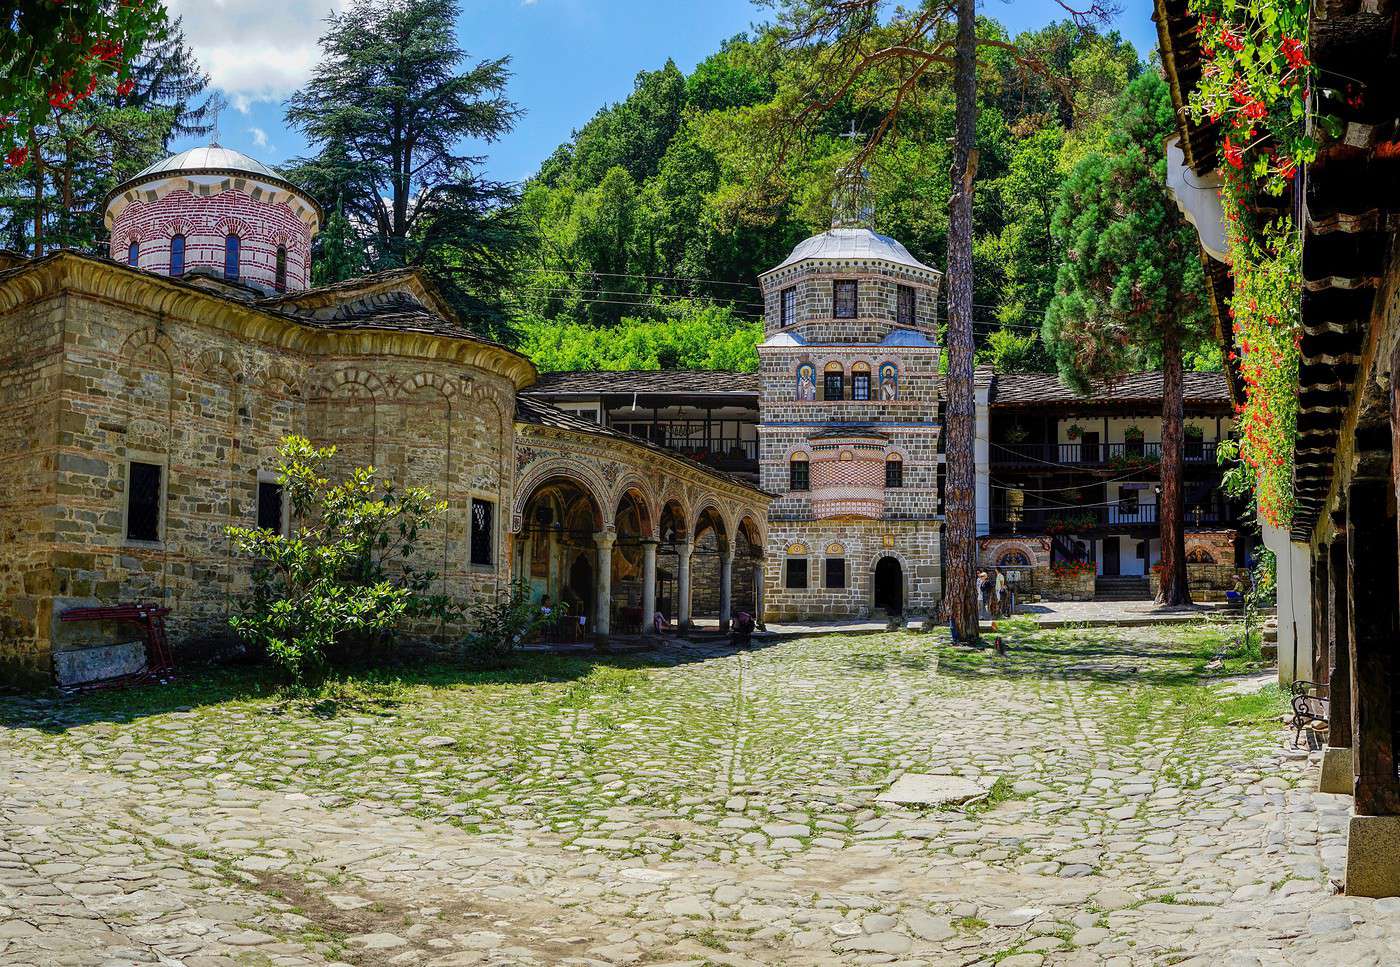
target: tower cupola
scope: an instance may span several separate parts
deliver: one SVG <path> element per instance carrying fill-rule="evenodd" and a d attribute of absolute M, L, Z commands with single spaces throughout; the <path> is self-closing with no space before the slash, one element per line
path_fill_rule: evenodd
<path fill-rule="evenodd" d="M 321 226 L 321 209 L 309 195 L 265 165 L 237 151 L 214 144 L 185 151 L 151 165 L 114 190 L 106 201 L 105 223 L 110 232 L 110 257 L 142 270 L 175 277 L 194 274 L 212 275 L 270 292 L 303 290 L 310 284 L 311 241 Z"/>

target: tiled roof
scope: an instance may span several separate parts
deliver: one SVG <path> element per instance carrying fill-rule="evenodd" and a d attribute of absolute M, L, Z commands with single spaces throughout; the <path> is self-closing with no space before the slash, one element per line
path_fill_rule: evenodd
<path fill-rule="evenodd" d="M 686 455 L 674 450 L 654 444 L 640 437 L 601 425 L 566 412 L 541 399 L 531 398 L 523 393 L 516 396 L 516 418 L 518 422 L 574 432 L 579 432 L 626 442 L 683 462 L 715 478 L 753 490 L 759 490 L 752 483 L 739 477 L 689 459 Z"/>
<path fill-rule="evenodd" d="M 724 371 L 688 370 L 577 371 L 541 373 L 538 382 L 522 392 L 542 396 L 646 393 L 651 394 L 702 395 L 737 395 L 757 397 L 760 391 L 758 374 Z"/>
<path fill-rule="evenodd" d="M 1162 396 L 1162 372 L 1154 371 L 1130 374 L 1115 382 L 1103 385 L 1090 395 L 1080 395 L 1051 374 L 997 374 L 990 402 L 997 406 L 1015 406 L 1082 403 L 1100 405 L 1118 403 L 1160 403 Z M 1185 404 L 1229 406 L 1230 398 L 1225 375 L 1220 372 L 1187 372 L 1182 375 Z"/>

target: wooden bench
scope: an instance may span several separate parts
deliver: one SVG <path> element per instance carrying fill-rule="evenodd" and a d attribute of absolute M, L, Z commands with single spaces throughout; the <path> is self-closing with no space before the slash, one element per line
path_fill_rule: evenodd
<path fill-rule="evenodd" d="M 1301 680 L 1291 683 L 1291 703 L 1293 714 L 1291 723 L 1295 731 L 1294 747 L 1299 746 L 1302 730 L 1317 722 L 1327 723 L 1329 719 L 1330 702 L 1327 696 L 1327 686 L 1308 681 Z"/>

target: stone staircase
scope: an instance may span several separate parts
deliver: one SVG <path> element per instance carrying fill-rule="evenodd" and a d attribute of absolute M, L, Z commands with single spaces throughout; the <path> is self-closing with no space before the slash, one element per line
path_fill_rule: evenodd
<path fill-rule="evenodd" d="M 1150 600 L 1152 596 L 1148 578 L 1141 576 L 1098 576 L 1095 582 L 1095 601 L 1133 601 Z"/>

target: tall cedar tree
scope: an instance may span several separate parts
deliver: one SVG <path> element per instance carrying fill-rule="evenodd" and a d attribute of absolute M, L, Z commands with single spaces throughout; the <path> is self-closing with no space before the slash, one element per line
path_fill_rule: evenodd
<path fill-rule="evenodd" d="M 484 60 L 462 70 L 467 54 L 457 45 L 455 27 L 460 5 L 454 0 L 355 0 L 345 12 L 331 15 L 321 43 L 322 57 L 308 84 L 287 101 L 285 119 L 303 133 L 318 155 L 295 162 L 294 176 L 337 216 L 334 263 L 347 273 L 412 265 L 423 267 L 467 320 L 485 335 L 500 336 L 508 332 L 501 302 L 522 237 L 509 207 L 515 200 L 512 188 L 477 175 L 482 159 L 462 152 L 468 138 L 492 143 L 510 131 L 519 113 L 504 93 L 509 74 L 507 58 Z"/>
<path fill-rule="evenodd" d="M 865 149 L 853 164 L 861 165 L 884 137 L 896 129 L 901 117 L 942 86 L 951 84 L 956 98 L 947 247 L 948 293 L 946 431 L 945 595 L 942 607 L 956 642 L 978 638 L 979 616 L 975 582 L 976 558 L 973 356 L 973 199 L 978 160 L 976 142 L 978 49 L 985 47 L 1007 51 L 1025 71 L 1053 76 L 1053 69 L 1034 52 L 996 38 L 979 36 L 974 0 L 927 0 L 907 6 L 890 4 L 883 0 L 773 0 L 782 7 L 787 44 L 812 48 L 819 63 L 808 98 L 783 125 L 799 132 L 833 110 L 875 109 L 879 119 Z M 1105 19 L 1110 7 L 1093 0 L 1083 9 L 1071 9 L 1066 0 L 1056 0 L 1082 25 Z"/>
<path fill-rule="evenodd" d="M 1130 84 L 1119 104 L 1117 129 L 1101 152 L 1085 157 L 1064 185 L 1052 228 L 1062 252 L 1054 297 L 1047 310 L 1043 335 L 1064 380 L 1081 391 L 1144 366 L 1161 365 L 1163 372 L 1160 523 L 1161 553 L 1159 604 L 1189 604 L 1184 543 L 1183 442 L 1183 346 L 1195 345 L 1205 336 L 1211 320 L 1203 297 L 1203 272 L 1194 233 L 1166 192 L 1165 139 L 1177 130 L 1167 84 L 1154 72 L 1147 72 Z"/>
<path fill-rule="evenodd" d="M 39 255 L 54 248 L 69 248 L 99 254 L 105 251 L 104 202 L 111 189 L 163 156 L 175 138 L 203 136 L 211 131 L 224 102 L 208 90 L 209 76 L 201 70 L 186 42 L 181 21 L 176 19 L 147 38 L 142 52 L 126 65 L 128 85 L 120 88 L 117 80 L 101 76 L 92 94 L 66 109 L 55 109 L 30 134 L 26 165 L 0 172 L 0 238 L 5 246 Z"/>

